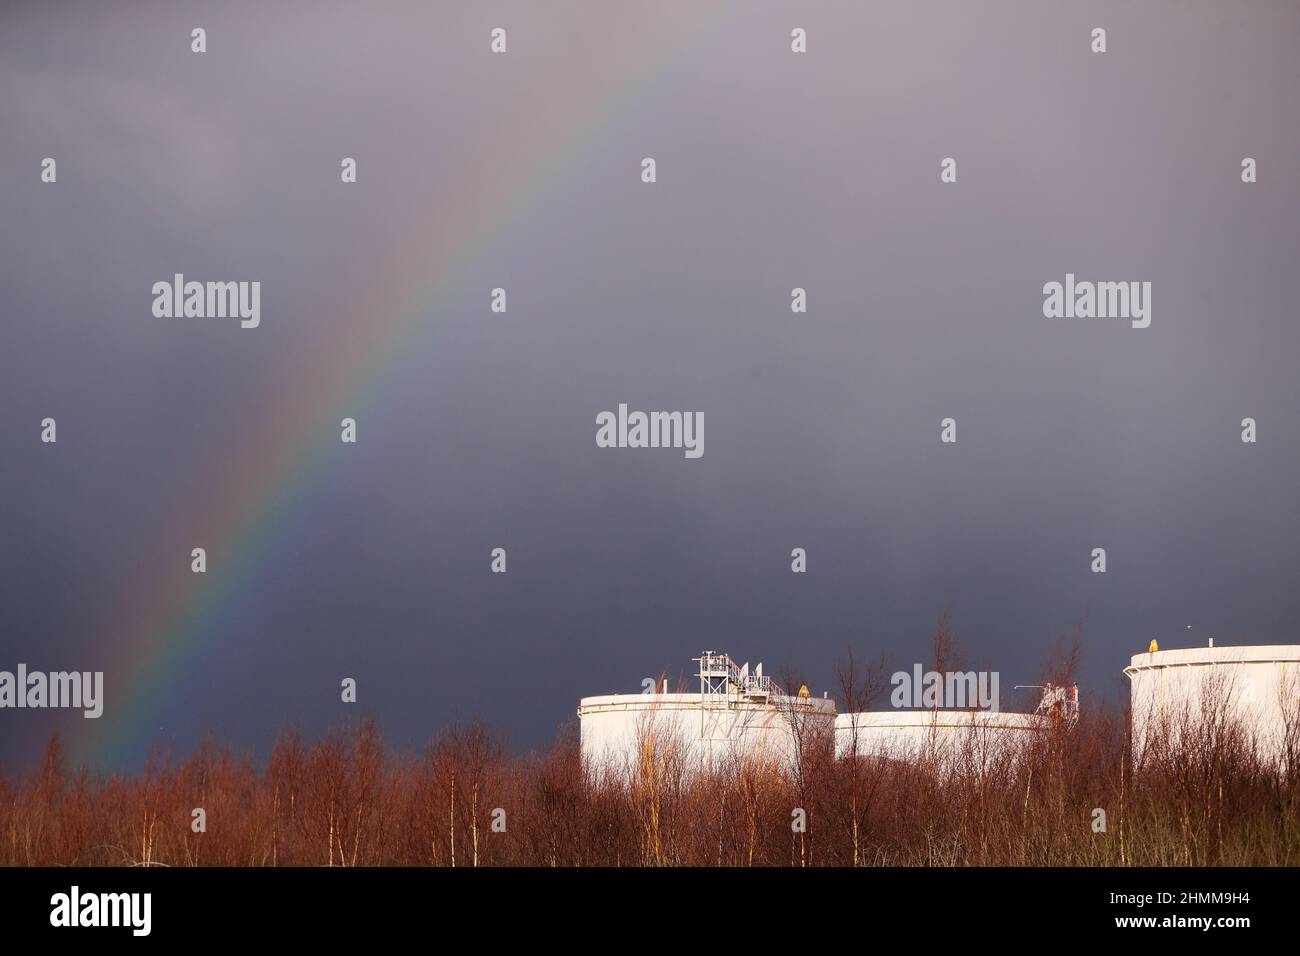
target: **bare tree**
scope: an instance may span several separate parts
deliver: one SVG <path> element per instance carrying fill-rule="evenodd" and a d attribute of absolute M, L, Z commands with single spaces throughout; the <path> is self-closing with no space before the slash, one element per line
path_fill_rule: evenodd
<path fill-rule="evenodd" d="M 852 865 L 856 867 L 862 864 L 861 843 L 865 817 L 870 808 L 875 788 L 867 784 L 863 774 L 865 762 L 860 745 L 860 714 L 870 709 L 883 694 L 888 686 L 890 667 L 884 655 L 863 667 L 857 663 L 853 650 L 848 648 L 845 659 L 836 666 L 836 674 L 845 713 L 850 715 L 848 731 L 843 746 L 836 740 L 840 759 L 848 779 L 848 795 L 847 812 Z"/>

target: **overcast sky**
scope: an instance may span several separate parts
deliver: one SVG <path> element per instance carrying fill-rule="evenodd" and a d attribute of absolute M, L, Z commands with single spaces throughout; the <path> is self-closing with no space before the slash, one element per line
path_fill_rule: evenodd
<path fill-rule="evenodd" d="M 923 662 L 935 620 L 948 607 L 970 663 L 1001 671 L 1003 688 L 1033 680 L 1055 637 L 1084 621 L 1083 700 L 1117 700 L 1127 659 L 1149 643 L 1295 643 L 1299 607 L 1296 263 L 1300 10 L 1294 3 L 589 3 L 5 3 L 0 27 L 0 668 L 104 670 L 105 715 L 0 710 L 0 769 L 20 769 L 58 726 L 78 759 L 104 769 L 136 766 L 155 745 L 186 751 L 206 733 L 258 754 L 289 724 L 315 736 L 346 717 L 373 713 L 396 744 L 415 749 L 449 720 L 480 715 L 520 749 L 548 744 L 585 695 L 639 690 L 643 676 L 689 674 L 702 648 L 799 671 L 820 694 L 845 651 Z M 261 324 L 154 317 L 150 286 L 179 272 L 188 279 L 261 281 Z M 596 414 L 618 407 L 703 413 L 706 453 L 596 448 Z M 1151 281 L 1153 322 L 1044 318 L 1042 285 L 1065 278 Z M 341 678 L 358 679 L 359 704 L 339 702 Z M 191 575 L 191 548 L 208 547 L 207 575 Z M 342 417 L 358 419 L 356 446 L 338 441 Z M 494 26 L 508 29 L 508 53 L 488 52 Z M 357 158 L 358 183 L 340 183 L 341 158 Z M 958 443 L 941 445 L 939 421 L 956 418 Z M 808 30 L 808 53 L 790 53 L 791 28 Z M 488 572 L 493 547 L 508 552 L 506 575 Z M 1257 159 L 1259 182 L 1241 183 L 1242 157 Z M 807 288 L 808 313 L 790 312 L 793 287 Z M 957 183 L 939 182 L 942 158 L 957 159 Z M 790 572 L 793 547 L 808 550 L 807 574 Z M 492 288 L 507 289 L 508 312 L 488 310 Z M 1245 416 L 1258 420 L 1258 443 L 1239 440 Z M 44 417 L 57 419 L 57 444 L 39 441 Z M 57 183 L 40 182 L 42 158 L 57 159 Z M 190 52 L 193 27 L 207 29 L 207 53 Z M 1089 571 L 1095 547 L 1107 549 L 1107 573 Z M 1096 26 L 1107 28 L 1107 53 L 1089 50 Z M 645 156 L 657 160 L 657 183 L 640 182 Z"/>

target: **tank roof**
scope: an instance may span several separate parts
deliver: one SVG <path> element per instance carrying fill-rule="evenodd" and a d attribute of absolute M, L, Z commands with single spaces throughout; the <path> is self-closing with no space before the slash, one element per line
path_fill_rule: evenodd
<path fill-rule="evenodd" d="M 1132 656 L 1130 666 L 1125 669 L 1125 673 L 1144 669 L 1171 666 L 1187 666 L 1232 663 L 1252 663 L 1291 662 L 1300 663 L 1300 644 L 1285 645 L 1249 645 L 1203 646 L 1138 653 Z"/>

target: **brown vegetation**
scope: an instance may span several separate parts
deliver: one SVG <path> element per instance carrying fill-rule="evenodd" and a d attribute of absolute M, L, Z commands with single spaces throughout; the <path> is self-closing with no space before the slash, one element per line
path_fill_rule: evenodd
<path fill-rule="evenodd" d="M 594 780 L 583 771 L 575 727 L 546 752 L 514 758 L 482 724 L 450 728 L 417 759 L 390 751 L 371 722 L 343 728 L 310 745 L 289 734 L 278 741 L 263 768 L 209 743 L 181 762 L 160 761 L 138 776 L 97 779 L 66 769 L 59 741 L 52 738 L 41 766 L 20 781 L 0 782 L 0 865 L 340 866 L 843 865 L 1293 865 L 1300 862 L 1300 791 L 1296 772 L 1258 758 L 1248 737 L 1222 721 L 1199 719 L 1174 736 L 1179 747 L 1149 745 L 1133 766 L 1124 716 L 1090 710 L 1072 727 L 1040 737 L 1027 752 L 956 763 L 942 775 L 926 765 L 868 758 L 835 759 L 829 740 L 809 740 L 801 750 L 796 774 L 747 760 L 706 773 L 689 773 L 672 743 L 645 749 L 636 772 Z M 879 667 L 863 669 L 850 663 L 843 668 L 845 691 L 859 700 L 879 694 Z M 807 833 L 792 832 L 791 813 L 797 807 L 806 811 Z M 193 809 L 206 811 L 206 831 L 193 832 Z M 1096 807 L 1106 811 L 1106 831 L 1095 830 Z"/>

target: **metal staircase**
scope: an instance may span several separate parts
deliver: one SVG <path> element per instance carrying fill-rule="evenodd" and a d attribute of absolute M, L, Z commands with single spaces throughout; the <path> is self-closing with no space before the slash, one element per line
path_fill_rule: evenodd
<path fill-rule="evenodd" d="M 783 691 L 771 678 L 763 674 L 760 662 L 751 674 L 748 663 L 739 667 L 727 654 L 707 650 L 698 658 L 700 683 L 701 738 L 707 740 L 725 740 L 731 737 L 735 720 L 734 708 L 743 703 L 767 703 L 774 697 L 784 696 Z"/>

